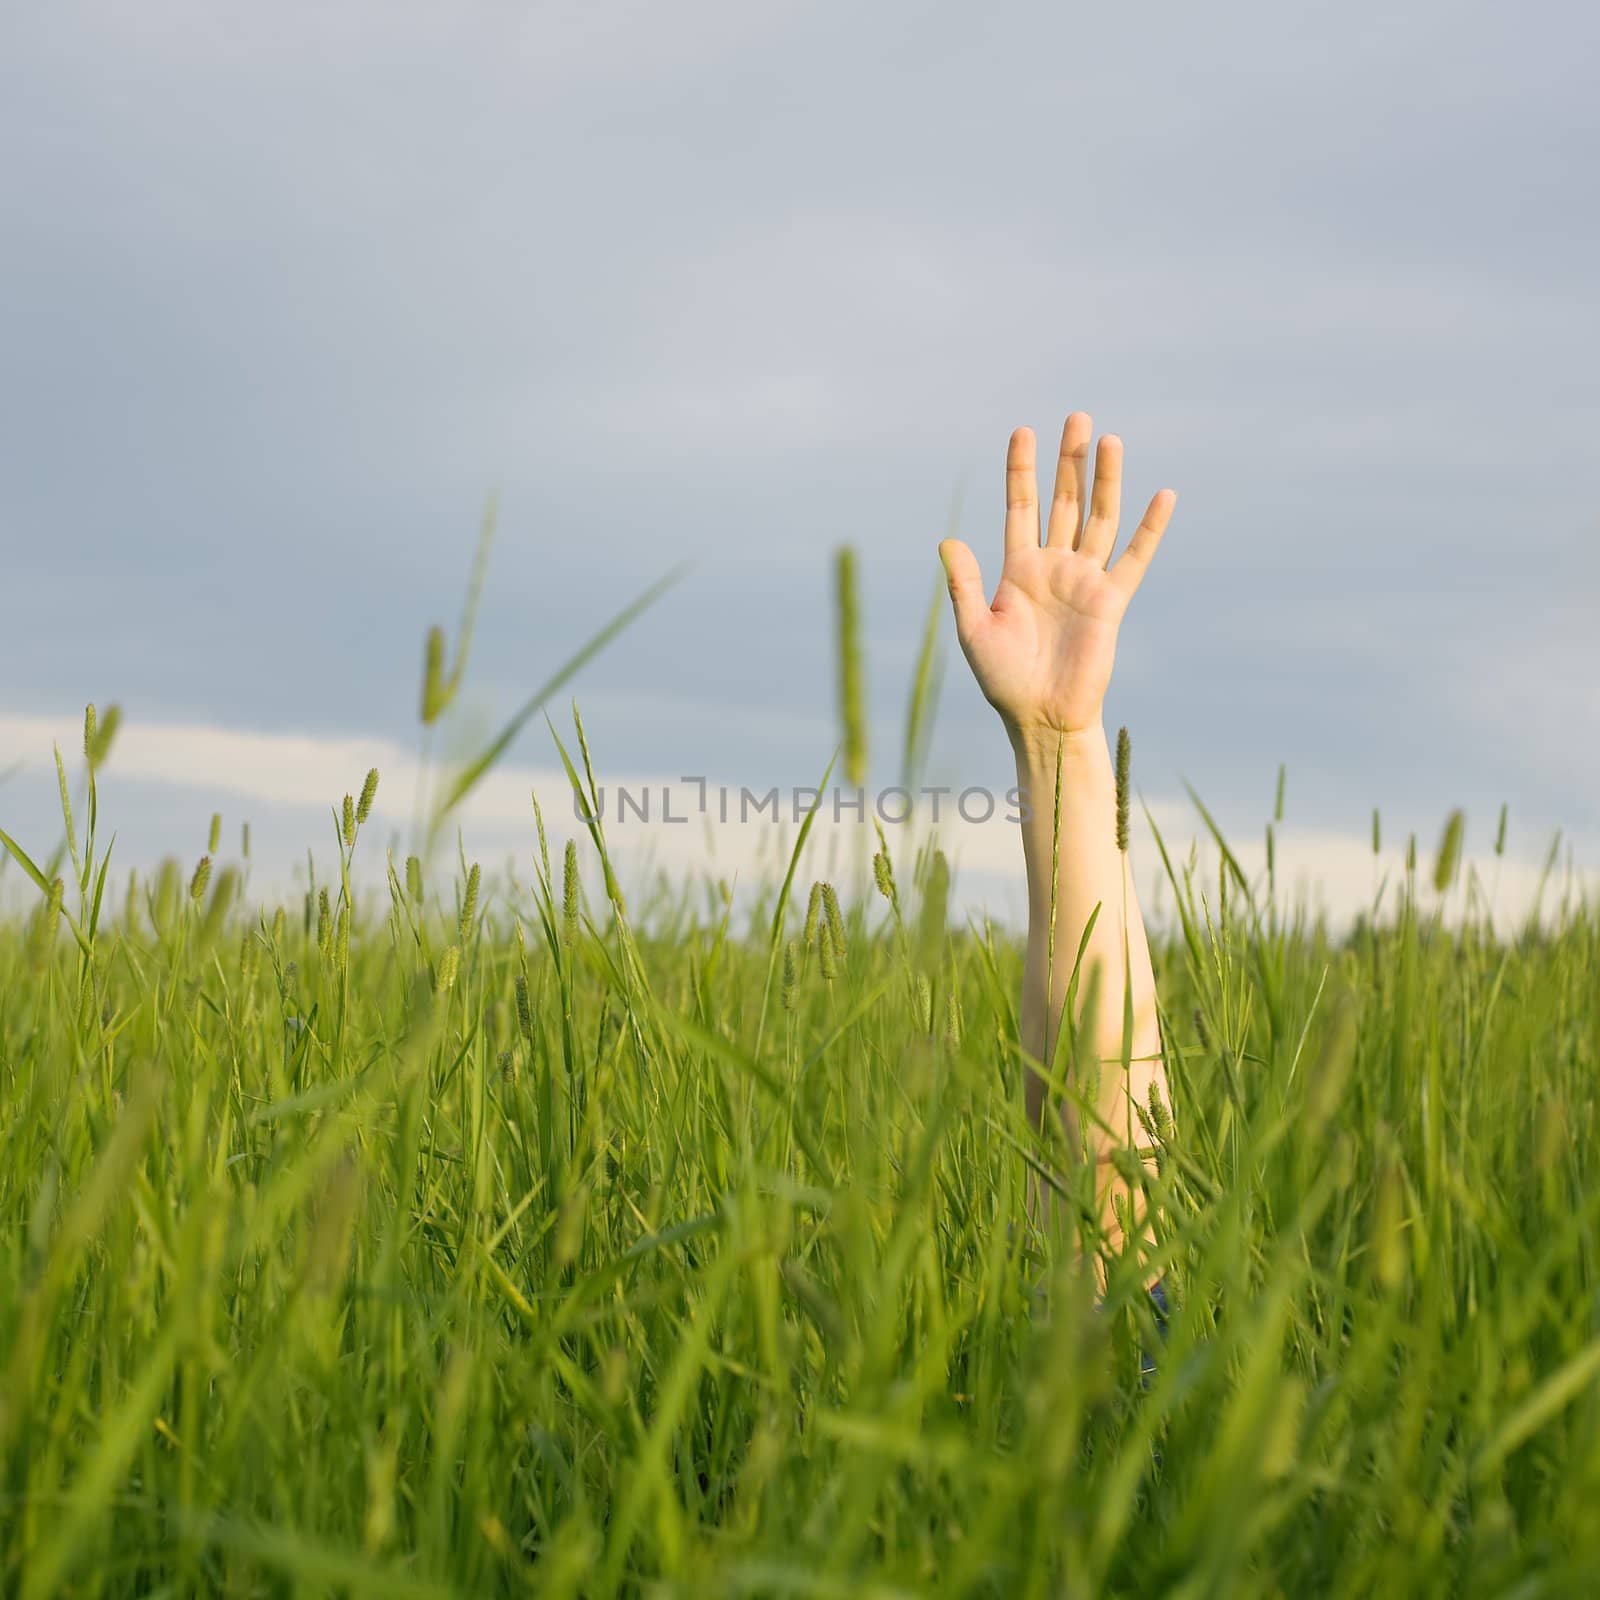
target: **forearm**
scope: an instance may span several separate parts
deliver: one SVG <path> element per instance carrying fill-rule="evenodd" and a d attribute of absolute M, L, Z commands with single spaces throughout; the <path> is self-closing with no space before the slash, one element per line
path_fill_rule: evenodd
<path fill-rule="evenodd" d="M 1059 839 L 1055 829 L 1058 737 L 1053 730 L 1013 734 L 1019 785 L 1028 796 L 1028 816 L 1022 827 L 1029 896 L 1029 932 L 1021 1009 L 1023 1049 L 1051 1071 L 1067 991 L 1085 928 L 1094 920 L 1079 970 L 1075 1020 L 1089 1029 L 1079 1053 L 1101 1062 L 1095 1106 L 1079 1115 L 1088 1148 L 1105 1176 L 1097 1188 L 1107 1212 L 1112 1188 L 1107 1162 L 1112 1149 L 1137 1140 L 1138 1121 L 1129 1097 L 1146 1102 L 1152 1081 L 1161 1083 L 1160 1045 L 1153 969 L 1127 854 L 1116 846 L 1116 775 L 1102 725 L 1060 736 Z M 1045 1082 L 1030 1070 L 1027 1087 L 1029 1115 L 1038 1120 L 1045 1096 Z M 1123 1074 L 1125 1014 L 1131 993 L 1130 1070 Z M 1092 995 L 1094 1015 L 1084 1015 Z"/>

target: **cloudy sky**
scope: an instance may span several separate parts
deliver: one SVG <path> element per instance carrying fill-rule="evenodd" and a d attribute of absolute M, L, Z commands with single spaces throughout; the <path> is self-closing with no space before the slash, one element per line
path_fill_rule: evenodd
<path fill-rule="evenodd" d="M 1132 727 L 1141 789 L 1166 806 L 1189 778 L 1231 825 L 1254 831 L 1287 762 L 1290 818 L 1311 840 L 1364 838 L 1371 806 L 1430 839 L 1456 803 L 1481 848 L 1508 801 L 1514 853 L 1535 860 L 1557 825 L 1592 855 L 1600 832 L 1600 515 L 1593 486 L 1600 361 L 1600 110 L 1591 89 L 1600 14 L 1575 4 L 874 5 L 794 4 L 60 4 L 0 19 L 0 772 L 0 824 L 49 848 L 50 731 L 113 699 L 144 737 L 108 797 L 129 861 L 196 846 L 218 805 L 286 855 L 316 827 L 328 762 L 361 749 L 413 751 L 421 636 L 455 618 L 486 494 L 503 508 L 464 714 L 487 726 L 636 591 L 682 560 L 690 575 L 576 686 L 603 771 L 807 783 L 834 745 L 828 555 L 843 540 L 861 551 L 879 777 L 894 778 L 908 673 L 951 516 L 996 574 L 1006 434 L 1024 421 L 1048 437 L 1077 406 L 1125 436 L 1132 499 L 1170 483 L 1182 496 L 1173 530 L 1128 622 L 1109 717 Z M 1005 779 L 1005 744 L 957 658 L 950 661 L 932 767 L 959 783 Z M 539 728 L 512 752 L 520 773 L 554 765 Z"/>

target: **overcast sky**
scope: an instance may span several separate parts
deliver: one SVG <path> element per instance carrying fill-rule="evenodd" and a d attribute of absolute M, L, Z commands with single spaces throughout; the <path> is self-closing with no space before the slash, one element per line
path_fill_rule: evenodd
<path fill-rule="evenodd" d="M 1594 499 L 1600 260 L 1599 12 L 1577 4 L 876 5 L 792 4 L 68 4 L 5 7 L 0 36 L 0 771 L 0 823 L 47 831 L 49 749 L 32 748 L 40 724 L 116 698 L 134 723 L 411 745 L 423 629 L 455 618 L 485 495 L 498 488 L 503 512 L 467 695 L 469 717 L 501 715 L 623 601 L 680 560 L 692 573 L 577 684 L 602 769 L 808 782 L 834 744 L 828 555 L 844 539 L 860 547 L 879 776 L 894 777 L 908 673 L 952 505 L 991 582 L 998 571 L 1005 439 L 1023 421 L 1049 439 L 1074 407 L 1125 436 L 1131 499 L 1177 487 L 1177 520 L 1127 623 L 1109 717 L 1132 726 L 1140 786 L 1164 802 L 1189 778 L 1225 817 L 1255 825 L 1287 761 L 1290 815 L 1308 828 L 1364 834 L 1371 805 L 1427 833 L 1459 802 L 1480 845 L 1508 800 L 1517 849 L 1538 855 L 1551 827 L 1600 838 L 1600 516 Z M 198 837 L 214 801 L 204 770 L 127 781 L 116 817 L 131 859 Z M 964 782 L 1003 778 L 1006 746 L 956 657 L 949 663 L 933 767 Z M 514 752 L 528 768 L 552 764 L 537 728 Z"/>

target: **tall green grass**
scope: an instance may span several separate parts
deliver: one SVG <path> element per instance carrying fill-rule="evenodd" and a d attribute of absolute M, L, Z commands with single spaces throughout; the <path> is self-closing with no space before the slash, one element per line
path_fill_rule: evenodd
<path fill-rule="evenodd" d="M 44 867 L 7 837 L 39 889 L 33 912 L 0 926 L 0 1590 L 10 1595 L 573 1595 L 1583 1595 L 1600 1585 L 1600 1355 L 1595 1262 L 1600 913 L 1572 895 L 1521 929 L 1494 932 L 1450 822 L 1432 876 L 1412 870 L 1346 938 L 1267 896 L 1222 842 L 1220 878 L 1168 859 L 1175 915 L 1155 950 L 1172 1098 L 1140 1109 L 1154 1238 L 1114 1251 L 1093 1227 L 1083 1167 L 1023 1113 L 1018 944 L 986 925 L 951 926 L 943 856 L 875 861 L 876 895 L 851 905 L 793 865 L 738 912 L 697 884 L 631 918 L 597 814 L 583 843 L 606 893 L 588 901 L 572 843 L 554 872 L 543 820 L 530 811 L 525 880 L 422 857 L 385 863 L 383 893 L 357 893 L 376 777 L 335 806 L 334 864 L 289 904 L 250 905 L 212 827 L 203 871 L 167 866 L 110 903 L 94 775 L 112 718 L 90 727 L 69 837 Z M 1090 1116 L 1092 1063 L 1066 1059 L 1052 1097 Z M 1174 1311 L 1163 1338 L 1144 1286 L 1159 1272 Z M 571 781 L 592 800 L 596 781 L 581 727 Z"/>

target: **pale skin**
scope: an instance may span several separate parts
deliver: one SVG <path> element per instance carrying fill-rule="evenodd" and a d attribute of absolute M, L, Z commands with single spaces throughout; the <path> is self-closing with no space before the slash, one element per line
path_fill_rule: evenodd
<path fill-rule="evenodd" d="M 1078 411 L 1066 420 L 1042 540 L 1034 432 L 1024 427 L 1012 434 L 1007 454 L 1004 562 L 992 601 L 987 600 L 977 558 L 964 543 L 950 538 L 940 545 L 962 649 L 984 694 L 1000 715 L 1013 746 L 1019 787 L 1030 797 L 1029 818 L 1021 825 L 1029 895 L 1029 931 L 1020 1014 L 1022 1047 L 1033 1060 L 1049 1064 L 1076 952 L 1090 916 L 1100 907 L 1084 954 L 1078 992 L 1080 1014 L 1091 988 L 1098 992 L 1086 1045 L 1101 1059 L 1097 1118 L 1083 1118 L 1104 1226 L 1119 1239 L 1110 1199 L 1117 1187 L 1109 1157 L 1138 1128 L 1129 1097 L 1146 1104 L 1152 1082 L 1168 1098 L 1161 1060 L 1154 977 L 1127 854 L 1117 848 L 1114 768 L 1102 719 L 1120 623 L 1169 524 L 1177 496 L 1165 488 L 1154 496 L 1132 536 L 1113 561 L 1121 511 L 1122 441 L 1110 433 L 1099 438 L 1090 489 L 1091 417 Z M 1047 1084 L 1031 1070 L 1026 1080 L 1027 1108 L 1036 1124 L 1041 1118 Z M 1131 1068 L 1123 1075 L 1125 1001 L 1132 992 Z M 1059 840 L 1054 817 L 1059 762 Z M 1053 897 L 1055 958 L 1050 959 Z"/>

